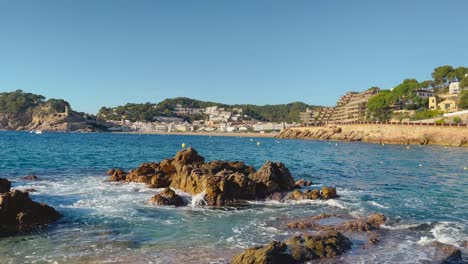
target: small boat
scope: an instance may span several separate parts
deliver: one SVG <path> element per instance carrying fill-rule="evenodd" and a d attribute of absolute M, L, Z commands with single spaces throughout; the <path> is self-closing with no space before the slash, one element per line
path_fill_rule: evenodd
<path fill-rule="evenodd" d="M 41 130 L 37 130 L 36 129 L 35 134 L 42 134 L 42 131 Z"/>

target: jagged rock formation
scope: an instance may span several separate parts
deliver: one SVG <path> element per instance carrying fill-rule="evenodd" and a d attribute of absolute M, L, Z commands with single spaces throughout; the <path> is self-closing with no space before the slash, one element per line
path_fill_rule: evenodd
<path fill-rule="evenodd" d="M 117 169 L 108 170 L 109 180 L 114 181 L 122 181 L 125 175 L 125 181 L 132 182 L 144 183 L 153 188 L 163 188 L 170 187 L 174 189 L 178 189 L 193 195 L 201 193 L 205 193 L 205 200 L 208 205 L 224 205 L 241 203 L 246 200 L 263 199 L 276 192 L 288 192 L 296 188 L 295 181 L 287 168 L 282 163 L 278 163 L 267 161 L 257 172 L 252 166 L 248 166 L 241 162 L 212 161 L 206 163 L 203 157 L 193 148 L 188 148 L 177 153 L 174 158 L 164 160 L 159 163 L 150 162 L 141 164 L 140 166 L 126 174 L 122 171 Z M 327 198 L 333 198 L 331 194 L 328 194 Z"/>
<path fill-rule="evenodd" d="M 9 188 L 0 189 L 0 235 L 6 235 L 20 231 L 26 231 L 55 221 L 62 216 L 53 208 L 43 203 L 39 203 L 32 201 L 27 192 L 16 190 L 10 191 L 9 186 L 12 185 L 5 185 L 5 179 L 0 179 L 0 186 L 5 186 Z"/>

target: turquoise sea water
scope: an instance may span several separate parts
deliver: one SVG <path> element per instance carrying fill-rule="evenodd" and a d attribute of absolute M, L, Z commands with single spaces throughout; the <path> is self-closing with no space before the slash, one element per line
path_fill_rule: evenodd
<path fill-rule="evenodd" d="M 224 137 L 60 133 L 31 134 L 24 132 L 0 132 L 0 176 L 14 181 L 14 187 L 20 189 L 33 188 L 38 191 L 30 194 L 34 200 L 45 202 L 59 210 L 65 216 L 56 223 L 38 231 L 13 237 L 0 238 L 0 263 L 103 263 L 227 263 L 232 255 L 247 247 L 267 243 L 273 239 L 282 239 L 294 233 L 283 226 L 288 219 L 326 212 L 340 212 L 362 217 L 375 211 L 383 213 L 390 219 L 384 228 L 388 231 L 380 244 L 369 251 L 357 246 L 342 258 L 344 263 L 431 263 L 432 255 L 426 244 L 436 240 L 461 247 L 468 241 L 468 173 L 468 148 L 430 146 L 417 146 L 387 145 L 318 141 Z M 147 188 L 142 184 L 105 183 L 105 171 L 112 167 L 131 169 L 143 162 L 155 161 L 174 156 L 183 142 L 193 147 L 208 160 L 241 160 L 258 168 L 267 160 L 281 161 L 287 166 L 296 179 L 304 178 L 314 182 L 313 189 L 326 185 L 336 186 L 341 197 L 337 200 L 293 202 L 282 204 L 274 202 L 254 202 L 243 208 L 210 208 L 191 206 L 180 208 L 167 208 L 154 206 L 149 203 L 149 198 L 160 190 Z M 42 180 L 34 182 L 26 181 L 20 177 L 34 173 Z"/>

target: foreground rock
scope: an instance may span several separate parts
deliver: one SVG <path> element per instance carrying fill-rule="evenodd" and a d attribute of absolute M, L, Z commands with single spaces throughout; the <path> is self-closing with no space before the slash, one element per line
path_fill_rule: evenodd
<path fill-rule="evenodd" d="M 48 224 L 53 222 L 60 218 L 61 216 L 55 209 L 43 203 L 38 203 L 31 200 L 28 193 L 16 190 L 1 194 L 0 195 L 0 234 L 6 234 L 19 231 L 25 231 L 39 226 Z"/>
<path fill-rule="evenodd" d="M 288 239 L 284 242 L 273 241 L 265 247 L 256 247 L 248 249 L 233 258 L 231 264 L 252 264 L 289 263 L 302 263 L 316 259 L 334 257 L 342 254 L 351 248 L 352 243 L 347 237 L 336 231 L 330 231 L 314 235 L 306 234 L 299 236 L 294 236 Z"/>
<path fill-rule="evenodd" d="M 142 164 L 138 167 L 127 174 L 125 172 L 114 169 L 109 170 L 110 180 L 117 181 L 122 180 L 125 174 L 125 181 L 130 182 L 144 183 L 153 188 L 165 188 L 170 187 L 174 189 L 178 189 L 193 195 L 204 193 L 205 195 L 204 199 L 208 205 L 232 205 L 242 203 L 247 200 L 259 199 L 263 199 L 275 192 L 289 192 L 295 188 L 295 183 L 293 178 L 288 169 L 282 163 L 278 163 L 267 161 L 257 172 L 252 166 L 248 166 L 241 162 L 212 161 L 206 163 L 204 158 L 193 148 L 188 148 L 177 153 L 174 158 L 162 160 L 160 163 L 151 162 Z"/>
<path fill-rule="evenodd" d="M 151 202 L 158 205 L 166 205 L 179 206 L 183 206 L 187 204 L 182 197 L 176 194 L 172 189 L 168 188 L 166 188 L 160 193 L 156 195 L 151 198 Z"/>
<path fill-rule="evenodd" d="M 6 179 L 2 178 L 0 178 L 0 193 L 2 193 L 9 192 L 11 188 L 11 182 Z"/>

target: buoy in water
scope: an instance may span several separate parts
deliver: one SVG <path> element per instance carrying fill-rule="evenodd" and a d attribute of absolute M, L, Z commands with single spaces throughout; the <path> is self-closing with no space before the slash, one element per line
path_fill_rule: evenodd
<path fill-rule="evenodd" d="M 406 149 L 410 149 L 410 146 L 407 146 Z"/>
<path fill-rule="evenodd" d="M 251 141 L 253 141 L 252 137 L 250 140 Z"/>
<path fill-rule="evenodd" d="M 424 165 L 420 164 L 419 163 L 419 167 L 422 167 Z"/>
<path fill-rule="evenodd" d="M 260 145 L 262 144 L 259 142 L 256 143 L 258 147 Z"/>
<path fill-rule="evenodd" d="M 464 167 L 464 170 L 468 170 L 468 167 Z"/>
<path fill-rule="evenodd" d="M 182 143 L 181 147 L 184 148 L 186 147 L 186 144 L 184 143 Z"/>

